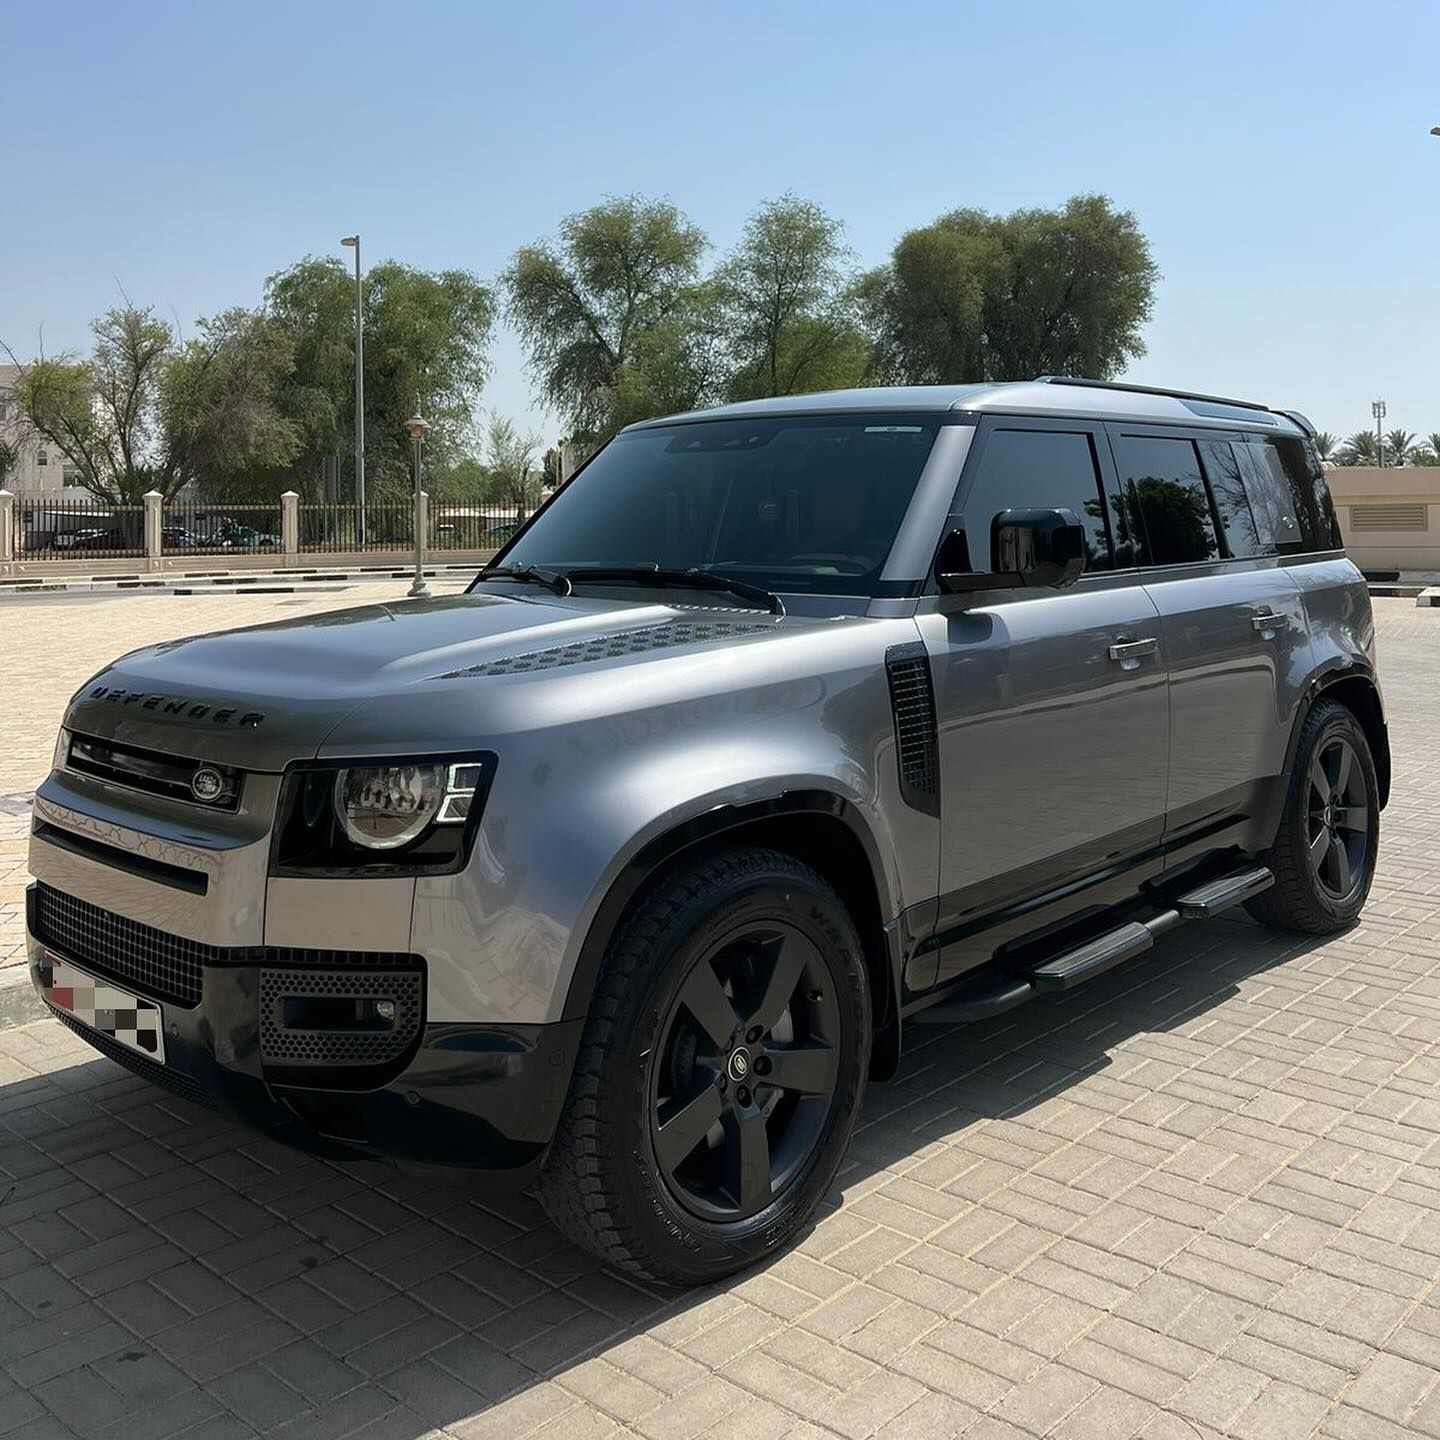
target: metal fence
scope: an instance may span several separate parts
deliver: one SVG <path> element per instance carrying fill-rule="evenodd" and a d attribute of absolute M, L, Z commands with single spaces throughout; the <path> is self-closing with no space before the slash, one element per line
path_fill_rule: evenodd
<path fill-rule="evenodd" d="M 362 529 L 359 507 L 352 505 L 300 504 L 298 508 L 298 550 L 302 553 L 392 552 L 414 547 L 414 518 L 413 503 L 366 504 Z M 430 505 L 427 549 L 433 551 L 456 550 L 495 550 L 509 539 L 522 520 L 517 511 L 493 507 Z"/>
<path fill-rule="evenodd" d="M 113 506 L 97 500 L 66 500 L 24 496 L 14 502 L 12 555 L 16 561 L 99 560 L 101 556 L 132 559 L 230 558 L 286 555 L 286 501 L 275 505 L 235 505 L 176 500 L 165 503 L 159 514 L 159 554 L 146 557 L 145 505 Z M 365 505 L 362 525 L 360 507 L 347 504 L 297 504 L 294 513 L 294 555 L 405 553 L 414 548 L 414 507 L 409 499 Z M 490 553 L 509 541 L 526 516 L 510 506 L 429 503 L 426 551 L 440 558 L 447 552 Z"/>
<path fill-rule="evenodd" d="M 413 506 L 409 503 L 366 504 L 362 520 L 360 507 L 352 504 L 302 504 L 298 506 L 298 550 L 302 553 L 336 553 L 402 550 L 414 544 Z"/>
<path fill-rule="evenodd" d="M 508 541 L 525 518 L 516 510 L 490 507 L 442 506 L 432 502 L 429 509 L 429 535 L 427 543 L 430 550 L 495 550 Z"/>
<path fill-rule="evenodd" d="M 139 557 L 144 555 L 144 506 L 112 506 L 102 502 L 21 498 L 14 507 L 14 553 L 18 559 L 84 559 L 92 557 Z"/>
<path fill-rule="evenodd" d="M 161 534 L 161 554 L 195 555 L 278 554 L 283 552 L 281 513 L 279 506 L 234 505 L 220 506 L 171 501 L 162 511 Z"/>

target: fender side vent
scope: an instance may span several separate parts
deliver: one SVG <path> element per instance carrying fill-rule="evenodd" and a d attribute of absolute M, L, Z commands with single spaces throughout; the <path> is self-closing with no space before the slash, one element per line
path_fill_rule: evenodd
<path fill-rule="evenodd" d="M 932 814 L 938 813 L 939 790 L 938 742 L 934 697 L 929 658 L 922 644 L 890 647 L 886 653 L 886 667 L 891 700 L 901 792 L 907 804 Z"/>

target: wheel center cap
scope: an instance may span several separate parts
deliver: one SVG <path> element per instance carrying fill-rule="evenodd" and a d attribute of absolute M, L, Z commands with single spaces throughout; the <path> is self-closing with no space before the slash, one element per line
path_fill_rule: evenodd
<path fill-rule="evenodd" d="M 737 1082 L 744 1081 L 749 1075 L 751 1068 L 751 1058 L 747 1049 L 742 1046 L 736 1048 L 730 1055 L 727 1065 L 727 1070 L 731 1078 Z"/>
<path fill-rule="evenodd" d="M 1326 805 L 1324 812 L 1324 822 L 1327 827 L 1333 827 L 1334 821 L 1334 809 L 1333 805 Z"/>

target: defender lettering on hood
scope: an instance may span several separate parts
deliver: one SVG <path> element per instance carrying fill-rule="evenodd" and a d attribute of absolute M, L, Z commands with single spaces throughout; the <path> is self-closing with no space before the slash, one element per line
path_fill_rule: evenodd
<path fill-rule="evenodd" d="M 265 720 L 264 712 L 242 710 L 238 705 L 217 705 L 193 701 L 187 697 L 133 691 L 97 685 L 90 690 L 89 698 L 127 706 L 137 705 L 141 708 L 189 720 L 199 721 L 208 718 L 212 723 L 247 728 L 256 728 Z"/>

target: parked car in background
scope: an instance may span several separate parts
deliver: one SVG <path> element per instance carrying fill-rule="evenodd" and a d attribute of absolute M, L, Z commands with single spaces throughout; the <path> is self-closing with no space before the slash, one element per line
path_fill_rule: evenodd
<path fill-rule="evenodd" d="M 124 548 L 138 548 L 143 543 L 141 537 L 127 538 L 123 530 L 117 527 L 102 529 L 89 529 L 76 532 L 72 541 L 68 548 L 73 551 L 93 551 L 114 550 Z"/>
<path fill-rule="evenodd" d="M 614 438 L 459 595 L 402 601 L 167 643 L 123 656 L 77 691 L 33 810 L 27 940 L 33 983 L 62 1022 L 138 1074 L 326 1154 L 467 1167 L 513 1183 L 532 1181 L 558 1227 L 609 1263 L 672 1284 L 712 1282 L 784 1246 L 832 1191 L 868 1083 L 892 1077 L 911 1026 L 980 1020 L 1076 987 L 1161 945 L 1171 929 L 1245 905 L 1262 923 L 1304 934 L 1332 934 L 1356 921 L 1370 889 L 1391 768 L 1367 587 L 1346 556 L 1308 421 L 1261 405 L 1137 386 L 1053 382 L 868 390 L 760 401 L 633 426 Z"/>

